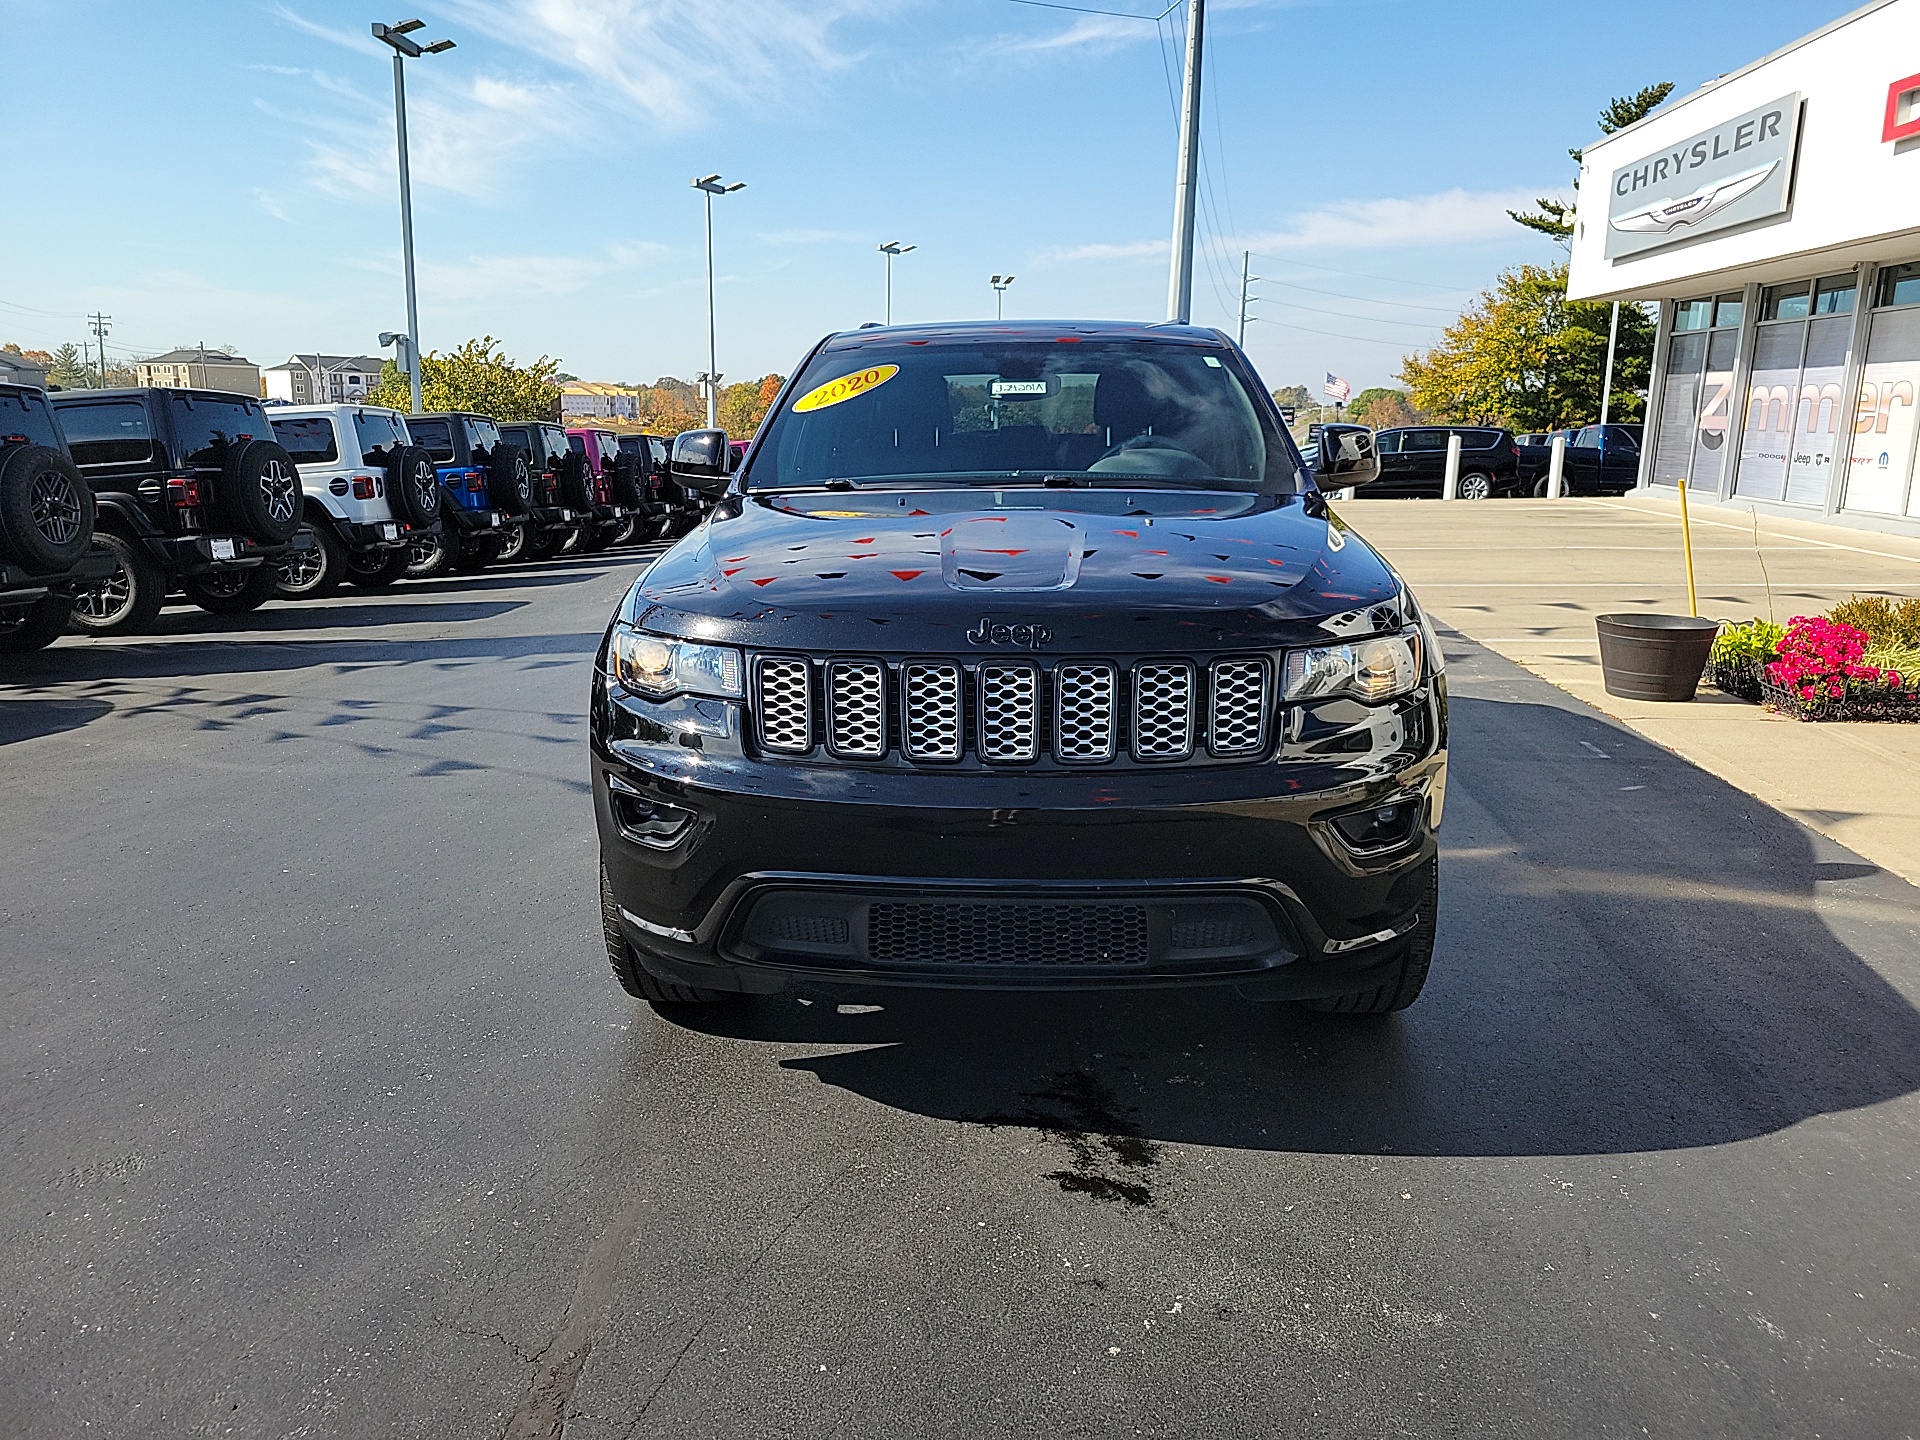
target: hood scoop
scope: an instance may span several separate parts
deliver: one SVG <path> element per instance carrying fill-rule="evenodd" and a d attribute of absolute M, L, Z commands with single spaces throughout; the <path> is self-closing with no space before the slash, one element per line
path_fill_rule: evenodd
<path fill-rule="evenodd" d="M 942 574 L 947 586 L 958 591 L 1025 592 L 1063 590 L 1075 585 L 1085 551 L 1084 532 L 1075 522 L 1054 513 L 1013 511 L 1008 513 L 959 515 L 941 535 Z"/>

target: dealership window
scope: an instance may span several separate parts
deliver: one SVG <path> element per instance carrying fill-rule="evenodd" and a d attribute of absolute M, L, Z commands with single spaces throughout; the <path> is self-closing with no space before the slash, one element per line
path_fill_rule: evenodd
<path fill-rule="evenodd" d="M 1719 491 L 1732 415 L 1730 395 L 1744 305 L 1740 292 L 1677 303 L 1656 429 L 1652 483 L 1671 484 L 1684 477 L 1693 488 Z"/>
<path fill-rule="evenodd" d="M 1808 505 L 1823 505 L 1842 437 L 1841 412 L 1856 279 L 1851 273 L 1768 287 L 1762 293 L 1752 370 L 1745 400 L 1734 492 L 1741 496 Z"/>
<path fill-rule="evenodd" d="M 1920 402 L 1920 262 L 1884 267 L 1878 282 L 1853 430 L 1843 507 L 1851 511 L 1920 518 L 1920 486 L 1913 485 L 1917 437 L 1916 402 Z"/>

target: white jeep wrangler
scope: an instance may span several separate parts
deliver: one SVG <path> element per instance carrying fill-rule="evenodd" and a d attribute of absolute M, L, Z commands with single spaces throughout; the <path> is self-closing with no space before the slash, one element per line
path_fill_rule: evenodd
<path fill-rule="evenodd" d="M 413 444 L 400 411 L 351 403 L 269 407 L 275 438 L 295 460 L 304 490 L 304 523 L 316 539 L 312 550 L 288 555 L 280 566 L 279 596 L 289 599 L 317 598 L 334 592 L 344 580 L 366 588 L 385 588 L 406 574 L 410 540 L 439 529 L 440 501 L 437 472 L 430 454 Z"/>

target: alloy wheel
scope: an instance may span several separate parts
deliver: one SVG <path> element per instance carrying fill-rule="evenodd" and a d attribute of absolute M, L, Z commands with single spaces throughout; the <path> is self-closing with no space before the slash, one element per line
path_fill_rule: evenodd
<path fill-rule="evenodd" d="M 82 508 L 78 494 L 67 477 L 57 471 L 47 471 L 38 476 L 30 491 L 29 504 L 34 526 L 45 539 L 56 546 L 67 545 L 77 538 L 81 530 Z"/>
<path fill-rule="evenodd" d="M 200 587 L 211 595 L 224 598 L 238 595 L 248 585 L 252 572 L 246 568 L 209 572 L 199 577 Z"/>
<path fill-rule="evenodd" d="M 281 587 L 293 592 L 305 592 L 321 582 L 326 572 L 326 559 L 317 544 L 312 550 L 290 554 L 278 560 Z"/>
<path fill-rule="evenodd" d="M 75 612 L 102 626 L 117 622 L 131 610 L 133 602 L 133 589 L 132 582 L 125 568 L 117 566 L 112 574 L 96 584 L 76 591 L 74 606 Z"/>
<path fill-rule="evenodd" d="M 418 503 L 417 513 L 422 516 L 430 516 L 438 510 L 438 489 L 437 472 L 433 466 L 425 462 L 419 462 L 413 468 L 410 478 Z"/>
<path fill-rule="evenodd" d="M 1491 498 L 1493 491 L 1491 479 L 1486 475 L 1473 474 L 1461 478 L 1458 483 L 1458 498 L 1469 500 L 1481 500 Z"/>
<path fill-rule="evenodd" d="M 269 516 L 277 523 L 283 523 L 293 518 L 297 512 L 298 484 L 285 465 L 275 459 L 266 461 L 262 474 L 261 484 Z"/>

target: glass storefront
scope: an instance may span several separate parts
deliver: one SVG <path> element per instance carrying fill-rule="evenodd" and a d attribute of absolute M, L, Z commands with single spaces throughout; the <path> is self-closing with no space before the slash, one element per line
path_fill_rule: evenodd
<path fill-rule="evenodd" d="M 1869 514 L 1920 518 L 1920 487 L 1914 484 L 1916 433 L 1916 401 L 1920 401 L 1920 263 L 1886 267 L 1879 276 L 1854 424 L 1843 508 Z"/>
<path fill-rule="evenodd" d="M 1856 277 L 1847 274 L 1771 287 L 1762 292 L 1734 491 L 1739 496 L 1807 505 L 1824 505 L 1840 434 L 1840 417 Z"/>
<path fill-rule="evenodd" d="M 1652 482 L 1671 485 L 1685 477 L 1691 489 L 1718 492 L 1726 460 L 1732 413 L 1731 394 L 1744 310 L 1742 295 L 1735 293 L 1681 302 L 1676 306 L 1656 430 Z"/>

